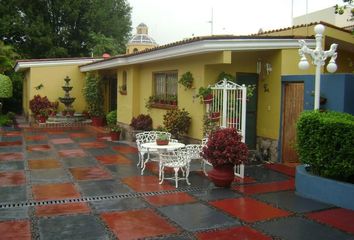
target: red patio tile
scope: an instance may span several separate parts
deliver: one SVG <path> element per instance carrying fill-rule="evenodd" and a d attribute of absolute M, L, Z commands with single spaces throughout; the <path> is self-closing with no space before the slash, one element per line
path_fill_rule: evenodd
<path fill-rule="evenodd" d="M 29 141 L 38 141 L 47 139 L 48 138 L 44 135 L 35 135 L 31 136 L 26 136 L 25 139 Z"/>
<path fill-rule="evenodd" d="M 96 156 L 96 158 L 100 163 L 105 164 L 131 164 L 131 161 L 125 157 L 119 154 L 115 155 L 106 155 Z"/>
<path fill-rule="evenodd" d="M 247 176 L 243 177 L 245 178 L 236 177 L 234 178 L 234 182 L 242 184 L 253 183 L 257 182 L 256 180 L 251 177 Z"/>
<path fill-rule="evenodd" d="M 138 192 L 149 192 L 156 191 L 173 190 L 176 188 L 175 187 L 167 183 L 169 181 L 164 181 L 164 183 L 163 184 L 159 184 L 159 182 L 158 177 L 154 176 L 133 176 L 131 177 L 123 178 L 122 181 L 134 190 Z"/>
<path fill-rule="evenodd" d="M 211 202 L 208 203 L 218 208 L 223 210 L 228 213 L 247 222 L 253 222 L 270 219 L 274 218 L 287 216 L 291 215 L 291 213 L 271 206 L 256 200 L 249 198 L 245 198 L 241 198 L 220 200 Z"/>
<path fill-rule="evenodd" d="M 352 210 L 339 208 L 337 209 L 326 210 L 324 211 L 311 213 L 307 214 L 309 218 L 320 222 L 331 226 L 342 230 L 350 233 L 354 235 L 354 211 Z"/>
<path fill-rule="evenodd" d="M 74 143 L 74 141 L 72 139 L 68 138 L 58 138 L 56 139 L 52 139 L 49 141 L 53 144 L 67 144 Z"/>
<path fill-rule="evenodd" d="M 28 160 L 29 169 L 33 170 L 34 169 L 48 169 L 59 168 L 61 167 L 61 163 L 57 160 L 53 159 L 44 159 L 42 160 Z"/>
<path fill-rule="evenodd" d="M 56 184 L 49 184 L 33 185 L 32 188 L 33 195 L 35 200 L 47 200 L 58 199 L 71 198 L 75 198 L 80 197 L 79 193 L 76 189 L 73 183 L 58 183 Z"/>
<path fill-rule="evenodd" d="M 179 193 L 164 194 L 162 195 L 148 196 L 144 198 L 151 204 L 157 207 L 159 207 L 169 205 L 183 204 L 186 203 L 196 202 L 196 199 L 190 195 L 186 193 L 181 192 Z"/>
<path fill-rule="evenodd" d="M 85 157 L 87 154 L 81 149 L 69 149 L 65 150 L 62 150 L 58 151 L 58 154 L 62 157 Z"/>
<path fill-rule="evenodd" d="M 82 142 L 84 143 L 80 143 L 80 146 L 83 148 L 104 148 L 108 146 L 102 142 Z"/>
<path fill-rule="evenodd" d="M 138 151 L 136 147 L 126 146 L 117 146 L 113 147 L 113 149 L 121 153 L 137 153 Z"/>
<path fill-rule="evenodd" d="M 105 213 L 101 214 L 101 217 L 118 239 L 125 240 L 138 239 L 157 236 L 162 235 L 174 234 L 180 231 L 174 227 L 170 224 L 163 218 L 150 209 L 142 209 L 139 210 Z"/>
<path fill-rule="evenodd" d="M 78 168 L 71 168 L 69 169 L 71 173 L 76 180 L 80 180 L 99 179 L 111 179 L 112 177 L 112 175 L 110 173 L 103 169 L 99 167 L 80 167 Z"/>
<path fill-rule="evenodd" d="M 197 233 L 196 236 L 198 240 L 216 240 L 214 239 L 223 240 L 252 240 L 250 239 L 259 240 L 271 240 L 272 238 L 265 235 L 247 226 L 243 226 L 241 227 L 235 227 L 227 229 L 214 231 Z"/>
<path fill-rule="evenodd" d="M 9 131 L 11 132 L 6 132 L 1 135 L 9 137 L 14 136 L 20 136 L 23 134 L 19 131 Z"/>
<path fill-rule="evenodd" d="M 22 145 L 22 141 L 13 141 L 11 142 L 0 142 L 0 147 L 7 146 L 17 146 Z"/>
<path fill-rule="evenodd" d="M 46 132 L 48 134 L 53 135 L 60 134 L 64 134 L 65 132 L 63 130 L 59 129 L 48 129 L 43 131 Z"/>
<path fill-rule="evenodd" d="M 146 163 L 146 169 L 147 169 L 153 173 L 158 175 L 159 173 L 159 169 L 158 162 L 152 161 Z M 169 168 L 167 167 L 164 169 L 165 175 L 174 174 L 174 172 L 173 168 Z"/>
<path fill-rule="evenodd" d="M 40 206 L 36 206 L 35 209 L 35 213 L 37 217 L 49 216 L 66 215 L 82 213 L 89 213 L 90 209 L 87 203 L 66 203 L 64 204 L 59 204 Z"/>
<path fill-rule="evenodd" d="M 31 240 L 30 223 L 30 221 L 24 220 L 20 220 L 18 221 L 8 221 L 0 222 L 0 239 L 5 240 Z"/>
<path fill-rule="evenodd" d="M 46 151 L 50 149 L 50 146 L 45 144 L 41 145 L 30 145 L 26 147 L 28 148 L 25 148 L 29 151 Z"/>
<path fill-rule="evenodd" d="M 97 141 L 111 141 L 111 137 L 109 136 L 100 136 L 102 137 L 97 137 Z"/>
<path fill-rule="evenodd" d="M 23 153 L 15 152 L 17 153 L 0 153 L 0 161 L 4 161 L 17 160 L 23 160 L 24 158 L 24 157 Z"/>
<path fill-rule="evenodd" d="M 294 178 L 290 180 L 282 181 L 278 182 L 264 183 L 248 185 L 241 185 L 233 187 L 233 189 L 245 194 L 255 194 L 262 193 L 279 191 L 286 190 L 291 190 L 295 189 L 295 183 Z"/>
<path fill-rule="evenodd" d="M 86 133 L 72 133 L 68 135 L 72 138 L 88 138 L 93 137 L 93 135 Z"/>
<path fill-rule="evenodd" d="M 25 176 L 24 171 L 13 171 L 11 172 L 0 172 L 0 186 L 14 186 L 21 185 L 25 184 L 26 180 Z"/>
<path fill-rule="evenodd" d="M 264 164 L 265 167 L 281 173 L 285 174 L 289 176 L 295 177 L 295 174 L 296 166 L 289 166 L 282 164 L 274 163 Z"/>

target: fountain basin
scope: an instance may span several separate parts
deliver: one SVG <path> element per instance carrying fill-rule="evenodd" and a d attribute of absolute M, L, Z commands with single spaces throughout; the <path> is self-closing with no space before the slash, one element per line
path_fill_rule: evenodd
<path fill-rule="evenodd" d="M 59 101 L 65 105 L 65 106 L 69 106 L 70 105 L 74 102 L 76 98 L 72 97 L 59 97 Z"/>

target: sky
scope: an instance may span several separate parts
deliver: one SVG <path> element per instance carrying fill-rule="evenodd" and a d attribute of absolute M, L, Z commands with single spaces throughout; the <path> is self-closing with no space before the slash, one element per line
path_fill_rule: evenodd
<path fill-rule="evenodd" d="M 132 34 L 136 34 L 136 26 L 143 22 L 149 27 L 149 35 L 160 45 L 178 41 L 195 36 L 200 36 L 211 35 L 211 31 L 214 35 L 222 34 L 245 35 L 255 33 L 261 28 L 265 31 L 279 28 L 290 27 L 292 22 L 291 15 L 295 17 L 306 14 L 306 6 L 307 4 L 309 13 L 339 4 L 343 4 L 343 0 L 127 0 L 132 8 L 132 25 L 133 29 Z M 213 11 L 213 31 L 211 28 L 211 19 Z M 292 3 L 294 7 L 292 12 Z"/>

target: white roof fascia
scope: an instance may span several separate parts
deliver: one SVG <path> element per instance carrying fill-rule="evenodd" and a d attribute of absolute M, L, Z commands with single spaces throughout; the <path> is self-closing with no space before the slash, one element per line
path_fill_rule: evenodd
<path fill-rule="evenodd" d="M 64 65 L 77 64 L 81 65 L 91 63 L 97 61 L 102 60 L 102 58 L 97 58 L 99 59 L 64 59 L 46 60 L 42 60 L 24 61 L 20 61 L 16 63 L 15 68 L 14 67 L 15 72 L 19 71 L 33 67 L 40 67 L 57 66 Z"/>
<path fill-rule="evenodd" d="M 133 64 L 137 64 L 173 58 L 218 51 L 225 51 L 260 50 L 282 49 L 291 48 L 300 48 L 299 39 L 222 39 L 218 40 L 204 40 L 166 48 L 164 48 L 141 54 L 125 57 L 120 57 L 92 64 L 81 66 L 79 71 L 84 72 L 98 70 Z M 315 47 L 315 39 L 306 39 L 307 47 Z"/>

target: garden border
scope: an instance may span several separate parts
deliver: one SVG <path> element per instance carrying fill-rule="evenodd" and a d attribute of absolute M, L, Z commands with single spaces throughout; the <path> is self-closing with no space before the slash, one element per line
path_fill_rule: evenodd
<path fill-rule="evenodd" d="M 340 207 L 349 209 L 354 210 L 354 184 L 347 183 L 321 177 L 313 175 L 306 171 L 305 165 L 300 165 L 296 167 L 295 185 L 296 187 L 296 193 L 301 196 L 334 205 Z"/>

